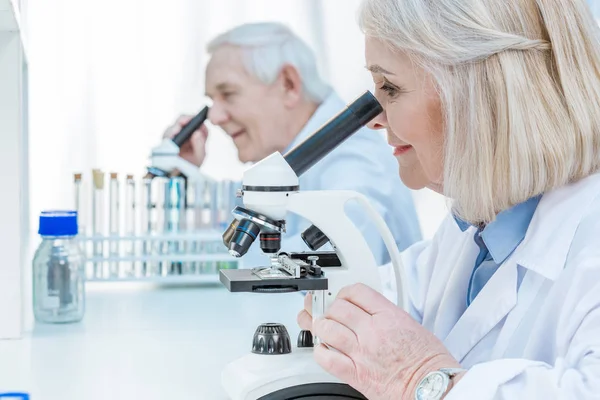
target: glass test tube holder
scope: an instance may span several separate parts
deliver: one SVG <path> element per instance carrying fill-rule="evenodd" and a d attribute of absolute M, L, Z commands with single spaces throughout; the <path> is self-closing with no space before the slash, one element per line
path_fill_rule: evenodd
<path fill-rule="evenodd" d="M 96 266 L 96 271 L 111 271 L 109 274 L 88 274 L 87 279 L 91 281 L 154 281 L 163 282 L 218 281 L 218 270 L 225 268 L 241 268 L 242 261 L 229 255 L 221 239 L 225 214 L 229 217 L 232 207 L 232 184 L 228 182 L 202 182 L 189 187 L 183 178 L 155 178 L 151 180 L 142 179 L 138 186 L 129 176 L 125 183 L 127 188 L 140 188 L 140 201 L 132 200 L 126 188 L 123 214 L 125 228 L 124 234 L 96 235 L 79 237 L 86 252 L 86 263 Z M 101 248 L 112 251 L 93 252 L 88 250 Z M 131 220 L 140 224 L 135 228 L 131 229 Z"/>

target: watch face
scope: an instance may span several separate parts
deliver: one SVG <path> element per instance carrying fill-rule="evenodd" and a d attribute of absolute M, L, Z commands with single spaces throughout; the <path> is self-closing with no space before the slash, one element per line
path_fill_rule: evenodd
<path fill-rule="evenodd" d="M 416 400 L 435 400 L 440 399 L 445 392 L 448 386 L 449 380 L 448 376 L 441 372 L 437 371 L 431 373 L 425 377 L 419 385 L 416 392 Z"/>

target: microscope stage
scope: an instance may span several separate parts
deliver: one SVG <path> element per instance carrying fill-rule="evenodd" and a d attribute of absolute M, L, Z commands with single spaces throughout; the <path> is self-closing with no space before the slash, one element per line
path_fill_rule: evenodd
<path fill-rule="evenodd" d="M 237 270 L 229 269 L 224 269 L 219 271 L 220 280 L 230 292 L 245 292 L 268 293 L 279 293 L 314 290 L 328 290 L 328 280 L 324 276 L 316 277 L 309 275 L 301 278 L 289 279 L 284 278 L 280 279 L 262 279 L 252 273 L 252 269 L 241 269 Z"/>

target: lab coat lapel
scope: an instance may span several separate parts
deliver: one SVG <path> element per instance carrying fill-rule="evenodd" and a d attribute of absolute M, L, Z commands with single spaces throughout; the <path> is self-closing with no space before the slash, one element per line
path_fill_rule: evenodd
<path fill-rule="evenodd" d="M 442 296 L 431 296 L 426 306 L 426 310 L 434 310 L 436 311 L 424 314 L 423 325 L 430 328 L 435 335 L 439 338 L 447 337 L 452 328 L 464 313 L 469 280 L 464 278 L 470 276 L 476 258 L 479 250 L 473 240 L 474 231 L 471 229 L 463 233 L 462 243 L 458 243 L 451 249 L 452 253 L 447 259 L 466 260 L 466 261 L 457 262 L 452 268 L 444 268 L 437 274 L 445 274 L 437 279 L 432 281 L 429 290 L 434 293 L 442 293 Z M 460 294 L 465 293 L 465 296 L 459 295 L 458 299 L 452 293 Z"/>
<path fill-rule="evenodd" d="M 525 316 L 532 306 L 541 290 L 545 282 L 549 282 L 544 277 L 532 271 L 527 271 L 518 292 L 518 303 L 507 318 L 504 324 L 494 347 L 492 354 L 492 360 L 503 357 L 515 333 L 521 324 Z"/>
<path fill-rule="evenodd" d="M 482 339 L 499 323 L 500 323 L 515 306 L 517 301 L 517 290 L 518 272 L 516 263 L 510 257 L 496 272 L 491 278 L 454 326 L 444 341 L 445 345 L 454 357 L 460 362 L 477 344 Z"/>

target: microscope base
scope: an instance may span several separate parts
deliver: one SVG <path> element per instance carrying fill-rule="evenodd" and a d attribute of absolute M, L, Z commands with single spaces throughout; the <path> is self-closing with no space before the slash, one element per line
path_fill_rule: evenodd
<path fill-rule="evenodd" d="M 230 363 L 223 371 L 221 380 L 223 386 L 229 397 L 233 400 L 252 400 L 325 399 L 333 398 L 341 400 L 348 399 L 365 400 L 365 397 L 358 392 L 326 372 L 313 360 L 313 348 L 294 348 L 292 353 L 283 355 L 271 355 L 249 354 Z"/>

